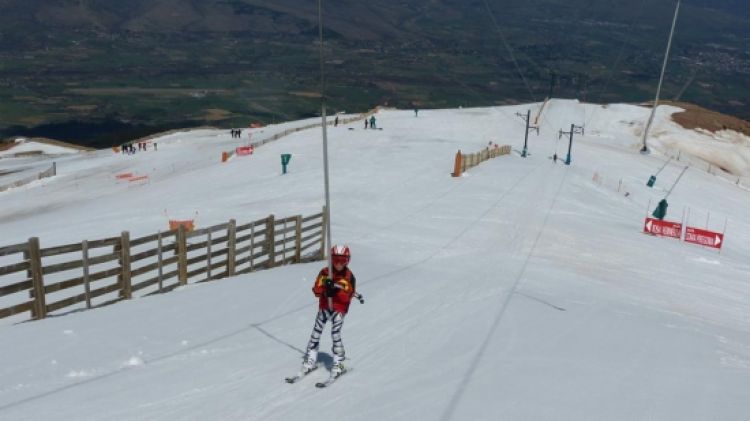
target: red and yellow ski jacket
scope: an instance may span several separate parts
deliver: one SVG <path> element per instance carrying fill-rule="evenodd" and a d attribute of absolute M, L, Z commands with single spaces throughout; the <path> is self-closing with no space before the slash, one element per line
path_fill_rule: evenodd
<path fill-rule="evenodd" d="M 334 311 L 346 314 L 348 311 L 352 296 L 355 294 L 356 280 L 354 274 L 347 268 L 341 271 L 334 270 L 334 276 L 331 278 L 338 287 L 332 299 L 332 306 Z M 328 309 L 328 298 L 325 292 L 325 280 L 329 278 L 328 273 L 328 267 L 321 269 L 312 289 L 316 297 L 319 297 L 319 309 Z"/>

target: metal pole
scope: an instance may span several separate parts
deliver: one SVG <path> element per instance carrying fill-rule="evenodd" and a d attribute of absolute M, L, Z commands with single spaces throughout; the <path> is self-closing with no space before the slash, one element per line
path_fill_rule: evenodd
<path fill-rule="evenodd" d="M 526 157 L 527 155 L 527 145 L 529 128 L 530 120 L 530 109 L 527 111 L 526 122 L 525 137 L 523 150 L 522 153 L 522 157 Z"/>
<path fill-rule="evenodd" d="M 323 43 L 322 0 L 318 0 L 319 36 L 320 61 L 321 91 L 321 113 L 322 119 L 323 141 L 324 172 L 326 216 L 325 218 L 326 222 L 325 231 L 326 229 L 327 246 L 330 247 L 332 243 L 331 222 L 329 176 L 328 151 L 327 134 L 326 109 L 326 104 L 324 70 Z M 329 276 L 333 276 L 332 258 L 328 252 L 328 270 Z M 332 300 L 329 296 L 328 301 L 328 308 L 332 311 Z"/>
<path fill-rule="evenodd" d="M 569 141 L 569 145 L 567 157 L 565 163 L 566 165 L 570 165 L 571 161 L 571 156 L 572 144 L 574 128 L 574 124 L 571 124 L 570 134 Z"/>
<path fill-rule="evenodd" d="M 658 175 L 667 165 L 672 159 L 672 157 L 670 157 L 657 172 L 655 175 Z"/>
<path fill-rule="evenodd" d="M 681 0 L 678 0 L 673 19 L 669 38 L 658 85 L 656 95 L 650 116 L 644 129 L 642 141 L 643 145 L 641 151 L 643 153 L 648 153 L 647 140 L 648 132 L 653 121 L 658 103 L 663 80 L 670 50 Z"/>
<path fill-rule="evenodd" d="M 664 199 L 665 199 L 670 195 L 672 191 L 679 181 L 688 168 L 688 166 L 686 166 L 678 177 L 677 179 L 665 196 Z"/>

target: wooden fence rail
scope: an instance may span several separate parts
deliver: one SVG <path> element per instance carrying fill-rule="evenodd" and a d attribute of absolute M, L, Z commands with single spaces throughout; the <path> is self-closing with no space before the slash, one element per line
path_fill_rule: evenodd
<path fill-rule="evenodd" d="M 53 162 L 52 166 L 46 170 L 25 178 L 6 185 L 0 185 L 0 192 L 13 188 L 19 187 L 41 179 L 51 177 L 56 175 L 56 164 L 57 163 Z"/>
<path fill-rule="evenodd" d="M 253 141 L 248 144 L 256 148 L 265 144 L 282 138 L 294 133 L 305 130 L 322 126 L 322 122 L 320 123 L 313 123 L 303 126 L 291 128 L 264 138 Z M 340 119 L 339 124 L 346 124 L 365 119 L 370 116 L 378 112 L 382 108 L 379 106 L 364 113 L 354 116 Z M 236 149 L 222 152 L 222 161 L 225 162 L 236 154 Z M 334 119 L 330 119 L 327 123 L 327 125 L 333 126 L 335 123 Z M 336 115 L 330 117 L 336 117 Z"/>
<path fill-rule="evenodd" d="M 250 223 L 238 225 L 235 220 L 189 232 L 182 225 L 177 230 L 157 233 L 131 239 L 127 230 L 117 237 L 71 244 L 42 248 L 37 237 L 30 238 L 28 242 L 0 247 L 0 319 L 29 311 L 32 319 L 43 319 L 50 313 L 63 309 L 70 311 L 99 307 L 137 296 L 143 296 L 167 292 L 183 285 L 204 282 L 282 265 L 322 260 L 325 255 L 325 241 L 323 233 L 325 209 L 320 213 L 304 217 L 299 215 L 276 220 L 273 215 Z"/>

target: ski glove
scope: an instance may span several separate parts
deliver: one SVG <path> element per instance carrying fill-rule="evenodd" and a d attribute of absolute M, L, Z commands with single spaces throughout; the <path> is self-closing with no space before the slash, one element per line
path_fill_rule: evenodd
<path fill-rule="evenodd" d="M 330 279 L 326 279 L 324 282 L 325 291 L 327 297 L 333 297 L 336 293 L 336 288 L 334 282 Z"/>

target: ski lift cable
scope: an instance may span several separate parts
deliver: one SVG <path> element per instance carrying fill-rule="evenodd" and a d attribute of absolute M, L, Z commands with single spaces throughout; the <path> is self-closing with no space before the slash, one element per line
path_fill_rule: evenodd
<path fill-rule="evenodd" d="M 627 28 L 626 33 L 627 34 L 622 43 L 613 64 L 609 69 L 604 85 L 598 91 L 596 96 L 601 100 L 604 93 L 607 92 L 616 70 L 623 58 L 626 46 L 633 40 L 635 32 L 633 28 L 635 24 L 641 16 L 646 0 L 642 0 L 635 14 Z M 588 125 L 589 121 L 593 121 L 594 117 L 598 110 L 598 107 L 595 107 L 591 114 L 587 118 L 584 122 L 584 125 Z"/>
<path fill-rule="evenodd" d="M 464 82 L 457 78 L 446 78 L 438 75 L 437 77 L 447 82 L 453 82 L 461 86 L 464 90 L 464 92 L 469 92 L 473 94 L 479 99 L 483 99 L 485 97 L 475 89 L 469 86 Z M 497 107 L 497 109 L 501 115 L 505 117 L 509 122 L 517 123 L 521 122 L 516 115 L 504 110 L 504 107 Z M 553 132 L 555 131 L 550 124 L 543 120 L 542 119 L 542 123 L 548 127 Z"/>
<path fill-rule="evenodd" d="M 523 261 L 520 272 L 516 275 L 510 288 L 503 298 L 498 311 L 492 320 L 492 324 L 486 334 L 484 339 L 477 349 L 472 358 L 468 368 L 464 373 L 459 382 L 440 420 L 445 421 L 452 419 L 456 409 L 465 394 L 466 387 L 474 376 L 478 369 L 480 362 L 487 351 L 490 342 L 499 328 L 501 323 L 512 300 L 516 294 L 520 294 L 520 290 L 523 285 L 523 281 L 528 269 L 530 260 L 534 255 L 547 226 L 550 222 L 550 217 L 561 195 L 562 190 L 564 186 L 568 172 L 563 173 L 551 204 L 545 211 L 544 219 L 538 232 L 532 243 L 530 248 Z"/>
<path fill-rule="evenodd" d="M 437 77 L 447 82 L 451 82 L 455 83 L 463 88 L 464 92 L 468 92 L 472 94 L 477 98 L 481 100 L 485 97 L 475 89 L 471 87 L 459 78 L 448 78 L 438 75 Z M 503 115 L 508 120 L 512 122 L 518 121 L 515 115 L 513 115 L 506 111 L 504 111 L 502 107 L 497 108 L 502 116 Z"/>
<path fill-rule="evenodd" d="M 522 80 L 533 102 L 538 102 L 535 97 L 516 59 L 512 49 L 508 43 L 500 27 L 497 22 L 495 15 L 488 3 L 487 0 L 483 0 L 484 5 L 489 14 L 494 26 L 496 30 L 500 36 L 501 40 L 509 55 L 514 64 L 515 68 Z"/>

